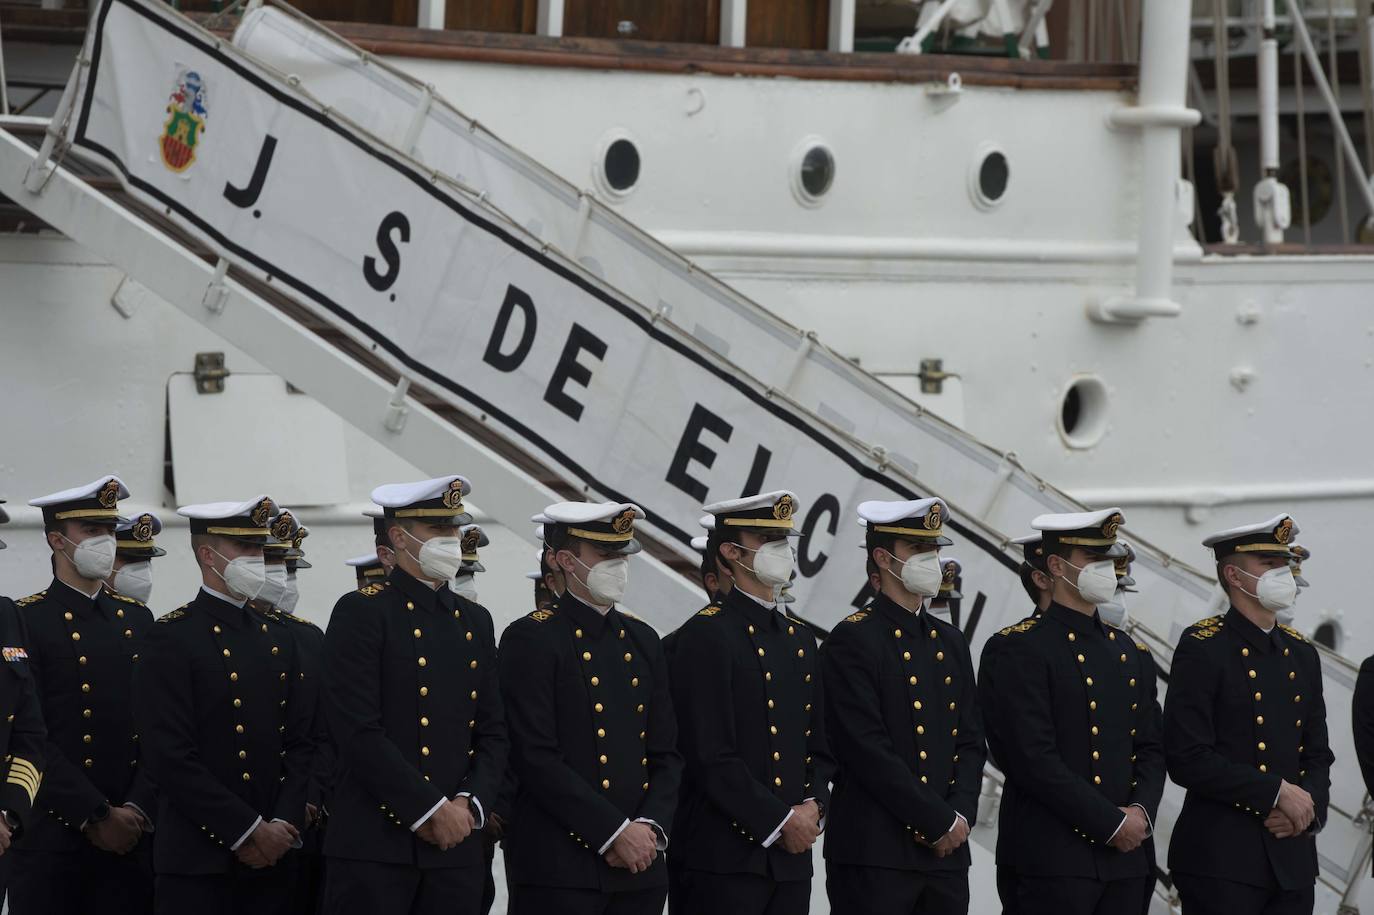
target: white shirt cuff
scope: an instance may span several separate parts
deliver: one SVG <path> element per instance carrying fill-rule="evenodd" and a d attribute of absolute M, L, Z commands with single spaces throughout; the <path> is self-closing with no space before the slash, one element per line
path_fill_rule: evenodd
<path fill-rule="evenodd" d="M 474 828 L 480 830 L 485 826 L 486 820 L 483 807 L 478 799 L 469 792 L 459 792 L 458 797 L 463 797 L 468 799 L 471 807 L 474 807 L 476 811 L 475 824 Z"/>
<path fill-rule="evenodd" d="M 1107 840 L 1106 844 L 1110 844 L 1111 842 L 1124 826 L 1128 819 L 1128 816 L 1123 814 L 1123 818 L 1116 829 Z"/>
<path fill-rule="evenodd" d="M 598 855 L 604 855 L 607 851 L 630 824 L 631 821 L 626 818 L 620 826 L 601 847 L 598 851 Z"/>
<path fill-rule="evenodd" d="M 762 848 L 768 848 L 777 841 L 785 825 L 796 812 L 790 808 L 787 814 L 762 844 Z"/>
<path fill-rule="evenodd" d="M 655 846 L 657 851 L 662 852 L 666 851 L 668 843 L 666 833 L 656 821 L 646 818 L 636 818 L 635 822 L 649 825 L 654 830 L 655 838 Z"/>
<path fill-rule="evenodd" d="M 140 806 L 132 802 L 125 802 L 122 806 L 129 808 L 139 815 L 143 821 L 143 831 L 150 834 L 155 832 L 155 827 L 151 818 Z"/>
<path fill-rule="evenodd" d="M 438 809 L 448 802 L 447 797 L 441 797 L 439 801 L 427 812 L 409 827 L 411 832 L 416 832 L 429 819 L 436 813 Z"/>
<path fill-rule="evenodd" d="M 1282 782 L 1280 787 L 1276 793 L 1275 797 L 1271 805 L 1271 810 L 1278 807 L 1278 803 L 1282 793 Z"/>
<path fill-rule="evenodd" d="M 253 823 L 237 841 L 230 846 L 230 851 L 237 851 L 241 846 L 263 821 L 262 817 L 258 816 Z"/>
<path fill-rule="evenodd" d="M 969 829 L 968 823 L 961 813 L 956 812 L 956 818 L 949 829 L 946 834 L 952 832 L 957 826 L 960 821 L 964 822 L 966 829 Z"/>
<path fill-rule="evenodd" d="M 303 847 L 303 843 L 299 836 L 292 842 L 290 847 L 293 849 L 299 849 Z M 279 818 L 274 818 L 271 822 L 280 823 L 286 823 L 289 821 Z"/>

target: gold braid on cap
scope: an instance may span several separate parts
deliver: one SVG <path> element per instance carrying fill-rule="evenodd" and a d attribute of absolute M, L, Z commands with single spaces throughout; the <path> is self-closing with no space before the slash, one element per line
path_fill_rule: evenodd
<path fill-rule="evenodd" d="M 463 485 L 461 479 L 456 479 L 451 481 L 448 488 L 442 496 L 442 501 L 444 506 L 451 509 L 461 509 L 462 505 L 462 498 L 463 494 L 462 489 Z"/>
<path fill-rule="evenodd" d="M 250 517 L 251 523 L 257 527 L 266 528 L 268 523 L 272 506 L 271 500 L 267 498 L 263 498 L 252 512 Z"/>
<path fill-rule="evenodd" d="M 130 533 L 134 540 L 140 542 L 151 542 L 154 536 L 153 529 L 153 516 L 145 513 L 140 516 L 133 524 L 130 529 Z"/>
<path fill-rule="evenodd" d="M 616 517 L 612 523 L 612 529 L 620 534 L 627 534 L 632 531 L 636 515 L 634 509 L 627 509 Z"/>
<path fill-rule="evenodd" d="M 774 519 L 782 521 L 787 521 L 791 519 L 795 512 L 795 501 L 790 494 L 785 494 L 778 499 L 773 508 L 773 515 Z"/>
<path fill-rule="evenodd" d="M 99 504 L 104 508 L 109 509 L 115 508 L 119 497 L 119 486 L 118 482 L 112 479 L 107 482 L 101 489 L 98 495 Z"/>
<path fill-rule="evenodd" d="M 1288 544 L 1292 537 L 1294 524 L 1291 518 L 1285 517 L 1283 521 L 1276 527 L 1274 534 L 1275 540 L 1280 544 Z"/>

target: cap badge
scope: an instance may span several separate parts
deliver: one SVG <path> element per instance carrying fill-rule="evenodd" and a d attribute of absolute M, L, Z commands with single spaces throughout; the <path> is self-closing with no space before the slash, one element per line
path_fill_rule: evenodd
<path fill-rule="evenodd" d="M 294 525 L 294 520 L 289 512 L 283 511 L 273 520 L 271 528 L 271 535 L 277 540 L 285 542 L 291 538 Z"/>
<path fill-rule="evenodd" d="M 942 525 L 942 509 L 940 503 L 934 503 L 929 509 L 924 521 L 924 527 L 928 530 L 934 531 L 940 529 Z"/>
<path fill-rule="evenodd" d="M 1291 518 L 1285 517 L 1275 530 L 1274 535 L 1277 542 L 1284 545 L 1288 544 L 1292 536 L 1294 523 Z"/>
<path fill-rule="evenodd" d="M 479 530 L 474 528 L 463 535 L 461 543 L 461 549 L 466 553 L 471 553 L 476 551 L 479 547 L 481 534 Z"/>
<path fill-rule="evenodd" d="M 271 499 L 265 498 L 260 501 L 251 514 L 250 519 L 253 525 L 259 527 L 266 527 L 269 519 L 272 506 Z"/>
<path fill-rule="evenodd" d="M 461 508 L 462 504 L 462 480 L 455 479 L 450 483 L 448 488 L 442 496 L 442 501 L 444 506 L 451 509 Z"/>
<path fill-rule="evenodd" d="M 785 494 L 778 499 L 773 508 L 773 516 L 776 520 L 785 521 L 791 520 L 795 511 L 795 502 L 793 498 L 790 494 Z"/>
<path fill-rule="evenodd" d="M 134 540 L 140 542 L 150 542 L 153 538 L 153 516 L 145 513 L 139 516 L 131 527 L 131 534 Z"/>
<path fill-rule="evenodd" d="M 115 480 L 109 480 L 101 489 L 98 495 L 98 501 L 103 508 L 112 509 L 116 507 L 119 496 L 119 483 Z"/>
<path fill-rule="evenodd" d="M 627 509 L 616 517 L 612 523 L 612 527 L 615 532 L 619 534 L 624 534 L 628 533 L 632 530 L 635 519 L 635 512 L 631 509 Z"/>
<path fill-rule="evenodd" d="M 1102 536 L 1109 538 L 1115 538 L 1120 526 L 1124 521 L 1124 517 L 1119 513 L 1115 513 L 1106 520 L 1102 527 Z"/>

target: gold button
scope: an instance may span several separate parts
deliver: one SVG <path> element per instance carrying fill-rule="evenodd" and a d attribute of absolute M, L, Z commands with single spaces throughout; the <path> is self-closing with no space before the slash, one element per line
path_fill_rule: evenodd
<path fill-rule="evenodd" d="M 78 659 L 78 663 L 81 665 L 86 665 L 88 660 L 86 656 L 80 656 Z M 137 654 L 134 657 L 135 661 L 137 658 Z"/>
<path fill-rule="evenodd" d="M 929 630 L 929 638 L 933 639 L 937 638 L 937 634 L 935 630 Z"/>
<path fill-rule="evenodd" d="M 751 635 L 755 634 L 755 627 L 751 624 L 747 624 L 747 633 Z"/>
<path fill-rule="evenodd" d="M 238 756 L 241 760 L 246 759 L 247 754 L 245 750 L 238 750 Z"/>
<path fill-rule="evenodd" d="M 775 708 L 775 703 L 773 699 L 767 699 L 767 708 L 771 709 Z"/>
<path fill-rule="evenodd" d="M 1120 661 L 1124 664 L 1127 660 L 1127 655 L 1123 653 L 1123 654 L 1120 655 Z"/>
<path fill-rule="evenodd" d="M 1288 676 L 1290 680 L 1290 681 L 1295 679 L 1296 677 L 1296 672 L 1292 671 L 1290 671 Z"/>
<path fill-rule="evenodd" d="M 1262 695 L 1259 691 L 1254 694 L 1254 699 L 1256 702 L 1261 701 Z"/>
<path fill-rule="evenodd" d="M 1068 641 L 1072 642 L 1076 641 L 1076 637 L 1075 633 L 1071 632 L 1068 635 Z"/>
<path fill-rule="evenodd" d="M 624 660 L 629 663 L 632 659 L 632 654 L 627 651 L 624 655 Z"/>
<path fill-rule="evenodd" d="M 953 736 L 957 736 L 958 734 L 958 728 L 956 727 L 951 730 L 951 735 Z"/>
<path fill-rule="evenodd" d="M 72 641 L 80 641 L 80 633 L 74 631 L 71 635 Z"/>
<path fill-rule="evenodd" d="M 82 683 L 81 686 L 81 691 L 84 693 L 91 693 L 91 687 L 89 683 Z"/>
<path fill-rule="evenodd" d="M 413 636 L 416 638 L 422 638 L 422 630 L 418 628 L 413 630 Z"/>
<path fill-rule="evenodd" d="M 1095 736 L 1099 735 L 1099 730 L 1098 726 L 1091 726 L 1091 733 Z"/>
<path fill-rule="evenodd" d="M 421 754 L 426 757 L 430 755 L 430 749 L 426 746 L 421 746 Z"/>
<path fill-rule="evenodd" d="M 956 702 L 951 701 L 948 707 L 950 711 L 954 711 L 956 708 Z"/>
<path fill-rule="evenodd" d="M 774 782 L 776 786 L 780 787 L 782 785 L 782 781 L 780 777 L 775 777 Z"/>
<path fill-rule="evenodd" d="M 800 658 L 804 658 L 805 654 L 805 650 L 801 648 L 797 648 L 797 656 Z"/>
<path fill-rule="evenodd" d="M 604 754 L 599 756 L 600 763 L 604 765 L 608 762 L 608 757 Z"/>
<path fill-rule="evenodd" d="M 590 677 L 590 682 L 592 686 L 599 686 L 599 677 L 595 676 Z"/>
<path fill-rule="evenodd" d="M 923 707 L 923 703 L 919 700 L 913 700 L 913 708 L 916 710 L 921 710 Z"/>
<path fill-rule="evenodd" d="M 1266 743 L 1262 741 L 1258 743 L 1258 750 L 1262 751 L 1266 750 Z"/>
<path fill-rule="evenodd" d="M 427 716 L 421 716 L 419 721 L 420 726 L 425 727 L 429 726 L 429 720 Z"/>
<path fill-rule="evenodd" d="M 599 713 L 603 711 L 603 707 L 602 703 L 598 702 L 594 706 L 595 711 Z"/>
<path fill-rule="evenodd" d="M 919 752 L 919 757 L 922 761 L 927 759 L 927 753 L 924 749 Z"/>
<path fill-rule="evenodd" d="M 1256 716 L 1255 720 L 1257 725 L 1264 725 L 1264 719 L 1262 715 L 1260 716 Z"/>
<path fill-rule="evenodd" d="M 478 692 L 474 689 L 470 694 L 470 699 L 475 701 L 478 696 Z"/>
<path fill-rule="evenodd" d="M 637 712 L 642 714 L 645 710 L 645 706 L 642 704 L 637 705 Z"/>
<path fill-rule="evenodd" d="M 1300 694 L 1294 696 L 1294 702 L 1296 703 L 1300 703 L 1302 698 Z"/>
<path fill-rule="evenodd" d="M 233 682 L 237 682 L 238 678 L 238 674 L 235 672 L 230 672 L 229 679 Z"/>
<path fill-rule="evenodd" d="M 234 708 L 240 708 L 242 704 L 240 698 L 234 698 L 232 703 Z"/>
<path fill-rule="evenodd" d="M 928 783 L 928 779 L 926 775 L 921 775 L 920 780 L 923 784 Z"/>
<path fill-rule="evenodd" d="M 596 733 L 597 733 L 598 738 L 605 738 L 606 732 L 604 728 L 598 728 Z"/>
<path fill-rule="evenodd" d="M 780 753 L 777 751 L 773 751 L 772 757 L 774 761 L 780 761 Z"/>
<path fill-rule="evenodd" d="M 909 651 L 903 651 L 903 661 L 911 661 L 911 655 Z"/>
<path fill-rule="evenodd" d="M 123 631 L 126 638 L 132 638 L 133 634 L 132 629 L 127 629 Z"/>
<path fill-rule="evenodd" d="M 471 660 L 469 665 L 470 669 L 477 669 L 478 665 L 478 660 L 476 659 Z"/>
<path fill-rule="evenodd" d="M 1249 669 L 1248 674 L 1249 678 L 1254 679 L 1257 677 L 1257 672 L 1253 669 Z"/>
<path fill-rule="evenodd" d="M 777 728 L 776 725 L 770 725 L 770 734 L 775 735 L 779 732 Z"/>
<path fill-rule="evenodd" d="M 770 671 L 765 672 L 765 680 L 771 683 L 772 676 Z"/>
<path fill-rule="evenodd" d="M 1131 687 L 1135 687 L 1137 682 L 1135 678 L 1131 678 L 1129 681 L 1128 685 Z"/>
<path fill-rule="evenodd" d="M 407 610 L 414 610 L 414 606 L 413 602 L 407 601 L 405 605 Z"/>
<path fill-rule="evenodd" d="M 272 646 L 270 653 L 274 656 L 278 655 L 280 650 L 278 646 Z"/>
<path fill-rule="evenodd" d="M 244 734 L 244 726 L 238 723 L 235 727 L 236 733 L 240 734 Z"/>
<path fill-rule="evenodd" d="M 1093 780 L 1095 785 L 1101 785 L 1101 777 L 1096 775 L 1095 775 Z"/>
<path fill-rule="evenodd" d="M 64 620 L 69 621 L 73 620 L 73 615 L 70 611 L 66 611 L 63 615 L 64 616 Z"/>
<path fill-rule="evenodd" d="M 1286 657 L 1290 655 L 1290 651 L 1288 648 L 1285 648 L 1282 654 Z"/>
<path fill-rule="evenodd" d="M 469 631 L 465 633 L 465 641 L 473 641 L 473 632 Z"/>
<path fill-rule="evenodd" d="M 1097 704 L 1095 700 L 1090 700 L 1089 706 L 1091 710 L 1096 710 Z"/>
<path fill-rule="evenodd" d="M 82 739 L 84 743 L 90 744 L 93 740 L 92 735 L 88 734 L 84 734 Z"/>
<path fill-rule="evenodd" d="M 1259 767 L 1259 771 L 1263 772 L 1267 772 L 1267 768 L 1265 764 L 1260 764 Z"/>
<path fill-rule="evenodd" d="M 88 758 L 83 761 L 84 766 L 87 768 L 93 768 L 93 760 Z"/>
<path fill-rule="evenodd" d="M 229 649 L 226 648 L 222 650 L 223 657 L 231 657 L 231 653 Z"/>
<path fill-rule="evenodd" d="M 1243 657 L 1248 657 L 1250 653 L 1248 647 L 1242 647 L 1241 653 Z"/>
<path fill-rule="evenodd" d="M 637 688 L 639 684 L 639 677 L 632 677 L 631 686 Z"/>
<path fill-rule="evenodd" d="M 251 774 L 248 772 L 244 772 L 242 775 L 242 780 L 246 782 L 251 780 Z"/>
<path fill-rule="evenodd" d="M 1303 727 L 1302 726 L 1302 720 L 1300 719 L 1296 721 L 1296 726 L 1299 728 Z"/>
<path fill-rule="evenodd" d="M 119 618 L 123 618 L 125 614 L 124 613 L 123 609 L 116 609 L 116 616 Z"/>
<path fill-rule="evenodd" d="M 788 635 L 795 635 L 795 627 L 790 625 L 788 627 Z"/>
<path fill-rule="evenodd" d="M 897 639 L 902 637 L 902 630 L 899 628 L 894 629 L 894 635 Z M 752 632 L 752 626 L 751 629 Z"/>
<path fill-rule="evenodd" d="M 944 682 L 947 686 L 952 684 L 952 676 L 947 676 L 944 678 Z"/>
<path fill-rule="evenodd" d="M 1095 750 L 1092 753 L 1092 757 L 1094 761 L 1100 760 L 1100 752 Z"/>
<path fill-rule="evenodd" d="M 577 628 L 574 633 L 576 638 L 583 638 L 583 629 Z"/>
<path fill-rule="evenodd" d="M 92 717 L 92 710 L 88 708 L 84 709 L 82 713 L 83 717 L 88 719 Z M 13 720 L 13 716 L 11 715 L 9 720 L 12 721 Z"/>
<path fill-rule="evenodd" d="M 936 656 L 936 661 L 944 661 L 944 655 L 943 651 L 937 651 Z"/>
<path fill-rule="evenodd" d="M 222 628 L 217 624 L 212 627 L 213 634 L 218 634 L 222 633 Z"/>
<path fill-rule="evenodd" d="M 609 779 L 603 779 L 601 785 L 602 783 L 603 790 L 608 790 L 610 786 L 610 782 Z"/>
<path fill-rule="evenodd" d="M 420 656 L 417 661 L 418 666 L 423 667 L 427 666 L 427 660 L 424 656 Z"/>
<path fill-rule="evenodd" d="M 585 650 L 582 655 L 583 662 L 591 660 L 591 653 Z"/>
<path fill-rule="evenodd" d="M 924 726 L 918 724 L 916 727 L 916 733 L 919 735 L 923 735 L 925 732 Z"/>
<path fill-rule="evenodd" d="M 428 695 L 428 686 L 421 686 L 419 689 L 419 696 L 424 697 Z"/>
<path fill-rule="evenodd" d="M 909 677 L 909 683 L 914 686 L 918 684 L 918 678 L 914 675 Z"/>

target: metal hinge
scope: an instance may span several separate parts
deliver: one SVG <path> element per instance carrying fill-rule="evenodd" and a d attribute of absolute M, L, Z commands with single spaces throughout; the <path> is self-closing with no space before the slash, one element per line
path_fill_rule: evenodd
<path fill-rule="evenodd" d="M 214 394 L 223 393 L 226 379 L 231 374 L 225 367 L 225 357 L 223 352 L 202 352 L 196 354 L 195 361 L 194 375 L 198 394 Z"/>
<path fill-rule="evenodd" d="M 941 394 L 943 390 L 943 385 L 946 379 L 962 377 L 957 373 L 943 372 L 943 360 L 938 358 L 921 359 L 920 370 L 917 375 L 921 383 L 921 393 L 926 394 Z"/>

